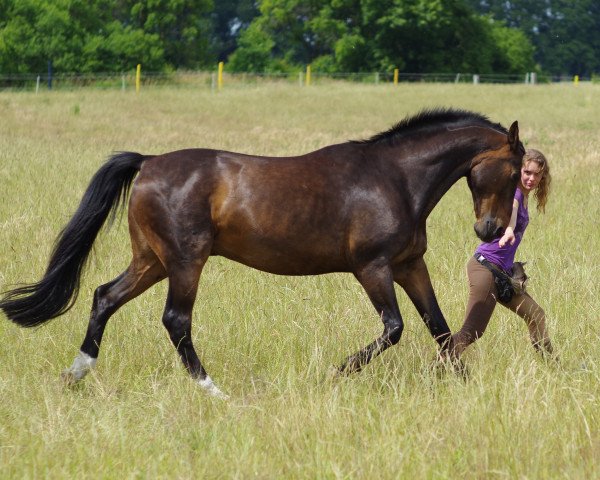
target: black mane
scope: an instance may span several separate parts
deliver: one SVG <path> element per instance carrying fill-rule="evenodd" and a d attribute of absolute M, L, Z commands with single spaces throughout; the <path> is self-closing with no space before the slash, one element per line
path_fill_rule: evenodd
<path fill-rule="evenodd" d="M 507 130 L 500 124 L 491 122 L 487 117 L 481 114 L 465 110 L 446 108 L 438 108 L 434 109 L 425 109 L 413 116 L 407 117 L 386 131 L 377 134 L 368 139 L 353 141 L 353 143 L 368 144 L 394 140 L 419 131 L 435 127 L 457 128 L 471 126 L 480 126 L 493 129 L 502 133 L 507 133 Z"/>

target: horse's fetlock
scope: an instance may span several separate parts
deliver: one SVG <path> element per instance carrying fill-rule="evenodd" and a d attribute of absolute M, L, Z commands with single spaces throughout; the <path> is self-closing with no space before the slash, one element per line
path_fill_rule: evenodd
<path fill-rule="evenodd" d="M 404 326 L 402 323 L 398 323 L 390 326 L 386 329 L 387 331 L 388 336 L 389 340 L 392 344 L 394 344 L 398 343 L 401 337 L 403 332 Z"/>

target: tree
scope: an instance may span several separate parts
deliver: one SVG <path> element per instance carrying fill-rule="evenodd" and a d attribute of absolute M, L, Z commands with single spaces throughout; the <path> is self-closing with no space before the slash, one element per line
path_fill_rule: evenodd
<path fill-rule="evenodd" d="M 269 67 L 271 60 L 271 53 L 275 43 L 267 34 L 255 25 L 251 25 L 242 35 L 239 41 L 239 47 L 229 58 L 228 68 L 232 71 L 237 72 L 263 72 Z"/>
<path fill-rule="evenodd" d="M 247 31 L 242 34 L 239 47 L 232 58 L 236 68 L 244 68 L 244 57 L 257 54 L 258 44 L 262 45 L 260 66 L 257 62 L 250 62 L 254 67 L 269 70 L 277 69 L 281 64 L 299 67 L 310 63 L 325 71 L 363 71 L 400 69 L 410 72 L 471 72 L 488 73 L 499 70 L 503 73 L 523 72 L 522 68 L 533 68 L 531 44 L 524 36 L 503 24 L 478 15 L 462 0 L 264 0 L 260 7 L 260 16 L 256 17 Z"/>
<path fill-rule="evenodd" d="M 398 68 L 406 72 L 434 72 L 521 73 L 534 69 L 531 42 L 538 42 L 537 60 L 552 71 L 590 72 L 598 66 L 600 41 L 599 6 L 597 0 L 530 0 L 537 7 L 546 9 L 531 21 L 531 10 L 527 1 L 471 0 L 263 0 L 258 4 L 252 0 L 0 0 L 0 71 L 14 73 L 44 72 L 51 59 L 57 72 L 113 72 L 131 69 L 140 62 L 146 70 L 190 69 L 201 68 L 228 57 L 230 69 L 242 71 L 296 71 L 311 63 L 317 71 L 387 71 Z M 569 39 L 561 43 L 541 34 L 552 27 L 554 34 Z M 529 29 L 526 38 L 516 26 Z M 582 26 L 586 34 L 585 39 L 576 30 Z"/>
<path fill-rule="evenodd" d="M 521 30 L 506 27 L 503 23 L 488 19 L 491 29 L 491 33 L 494 40 L 496 54 L 493 59 L 492 70 L 496 72 L 501 72 L 509 74 L 517 74 L 536 70 L 534 58 L 534 48 L 532 44 Z"/>
<path fill-rule="evenodd" d="M 83 2 L 79 1 L 12 0 L 5 3 L 6 16 L 0 27 L 0 70 L 17 73 L 42 72 L 46 70 L 48 61 L 53 61 L 55 68 L 67 71 L 79 71 L 78 61 L 85 41 L 85 30 L 100 28 L 101 24 L 97 19 L 97 2 L 91 2 L 86 10 L 92 13 L 83 15 L 79 18 L 73 18 L 70 12 L 79 12 Z"/>
<path fill-rule="evenodd" d="M 543 71 L 556 75 L 566 74 L 571 75 L 589 75 L 600 70 L 600 3 L 596 0 L 513 0 L 509 2 L 502 0 L 467 0 L 479 13 L 486 14 L 510 27 L 517 28 L 524 32 L 535 48 L 534 57 Z"/>
<path fill-rule="evenodd" d="M 539 59 L 544 69 L 555 75 L 564 74 L 572 75 L 589 76 L 595 72 L 600 72 L 600 3 L 596 0 L 579 0 L 575 1 L 557 0 L 554 3 L 554 13 L 549 34 L 540 39 L 540 51 Z"/>
<path fill-rule="evenodd" d="M 239 46 L 229 60 L 229 67 L 235 71 L 251 71 L 258 72 L 278 70 L 275 60 L 291 56 L 295 58 L 302 55 L 296 50 L 303 47 L 303 43 L 300 39 L 303 33 L 303 29 L 298 22 L 298 16 L 308 3 L 301 0 L 264 0 L 260 6 L 260 15 L 254 19 L 250 26 L 242 33 L 239 39 Z"/>
<path fill-rule="evenodd" d="M 196 68 L 207 64 L 212 59 L 208 49 L 209 43 L 210 24 L 207 16 L 213 7 L 212 0 L 130 0 L 123 3 L 130 6 L 129 20 L 134 27 L 141 29 L 145 33 L 157 35 L 163 45 L 166 63 L 175 68 Z"/>
<path fill-rule="evenodd" d="M 166 68 L 196 68 L 213 62 L 214 58 L 208 48 L 210 31 L 208 15 L 212 8 L 212 0 L 0 0 L 0 71 L 14 73 L 39 73 L 46 70 L 48 61 L 52 61 L 56 72 L 80 72 L 119 71 L 133 69 L 137 63 L 142 63 L 147 70 L 162 70 Z"/>
<path fill-rule="evenodd" d="M 254 0 L 219 0 L 214 3 L 214 8 L 210 15 L 212 25 L 211 48 L 219 61 L 223 61 L 236 50 L 240 34 L 247 29 L 251 22 L 259 13 L 257 5 Z"/>
<path fill-rule="evenodd" d="M 493 42 L 482 21 L 460 0 L 390 0 L 376 4 L 379 10 L 368 27 L 367 35 L 375 39 L 379 47 L 378 52 L 379 62 L 382 67 L 389 69 L 398 64 L 398 59 L 402 60 L 401 68 L 410 72 L 475 72 L 487 73 L 491 71 L 493 51 Z"/>
<path fill-rule="evenodd" d="M 89 36 L 83 49 L 80 67 L 82 72 L 99 72 L 122 71 L 130 70 L 140 62 L 146 71 L 160 71 L 165 67 L 164 50 L 157 34 L 147 34 L 143 30 L 121 25 L 117 20 L 106 25 L 101 34 Z"/>

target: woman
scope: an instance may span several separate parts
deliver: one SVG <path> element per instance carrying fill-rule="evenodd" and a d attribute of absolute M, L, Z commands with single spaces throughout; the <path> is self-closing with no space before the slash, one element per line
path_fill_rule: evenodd
<path fill-rule="evenodd" d="M 510 300 L 500 301 L 503 292 L 499 292 L 491 270 L 499 268 L 505 272 L 512 271 L 516 251 L 521 241 L 529 220 L 528 209 L 529 193 L 534 192 L 538 211 L 544 213 L 548 197 L 551 180 L 549 165 L 543 154 L 536 150 L 530 149 L 524 154 L 519 183 L 514 198 L 511 220 L 503 236 L 492 241 L 481 243 L 467 265 L 470 291 L 464 324 L 460 330 L 453 335 L 454 347 L 454 354 L 458 358 L 467 346 L 483 335 L 497 302 L 513 311 L 526 321 L 534 348 L 544 353 L 552 353 L 552 347 L 547 330 L 544 310 L 526 293 L 515 293 Z"/>

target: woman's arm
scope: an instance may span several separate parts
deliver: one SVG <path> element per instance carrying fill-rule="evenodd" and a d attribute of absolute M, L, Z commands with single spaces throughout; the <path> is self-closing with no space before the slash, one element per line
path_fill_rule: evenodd
<path fill-rule="evenodd" d="M 505 230 L 504 235 L 500 238 L 499 243 L 499 247 L 504 247 L 508 243 L 511 245 L 513 245 L 515 241 L 514 230 L 516 224 L 519 205 L 518 201 L 514 198 L 513 204 L 513 208 L 509 224 Z"/>

